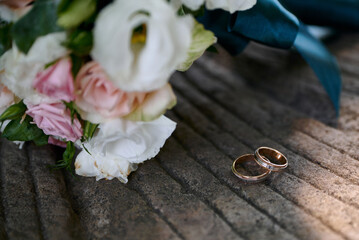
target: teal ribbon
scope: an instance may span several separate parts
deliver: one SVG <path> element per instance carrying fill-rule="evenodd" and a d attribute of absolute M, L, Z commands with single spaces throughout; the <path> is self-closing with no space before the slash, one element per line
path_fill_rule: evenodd
<path fill-rule="evenodd" d="M 311 67 L 315 73 L 325 89 L 329 96 L 338 114 L 339 114 L 340 102 L 341 84 L 342 84 L 340 72 L 336 59 L 332 54 L 330 54 L 323 44 L 311 35 L 307 30 L 305 25 L 301 24 L 298 35 L 294 42 L 294 46 L 297 50 Z"/>
<path fill-rule="evenodd" d="M 231 15 L 226 12 L 219 10 L 213 11 L 205 11 L 204 15 L 198 18 L 197 20 L 204 24 L 206 28 L 214 32 L 218 40 L 218 43 L 224 47 L 227 51 L 233 55 L 237 55 L 237 54 L 241 53 L 248 44 L 250 40 L 241 35 L 235 32 L 231 32 L 227 27 L 231 17 Z"/>
<path fill-rule="evenodd" d="M 341 87 L 341 80 L 340 71 L 336 59 L 332 56 L 321 42 L 312 36 L 294 15 L 288 11 L 276 0 L 258 0 L 256 5 L 249 10 L 236 13 L 232 15 L 220 10 L 212 11 L 206 11 L 205 15 L 197 20 L 203 23 L 205 27 L 215 32 L 219 39 L 219 43 L 223 45 L 231 54 L 238 54 L 243 50 L 249 41 L 254 41 L 277 48 L 288 49 L 294 46 L 311 67 L 326 90 L 338 114 L 339 114 L 339 106 Z M 221 36 L 226 36 L 222 40 Z M 229 18 L 229 21 L 224 21 Z"/>
<path fill-rule="evenodd" d="M 284 7 L 290 11 L 298 17 L 302 21 L 307 24 L 317 25 L 324 26 L 328 26 L 341 29 L 342 30 L 352 30 L 359 31 L 359 0 L 280 0 Z"/>
<path fill-rule="evenodd" d="M 256 5 L 251 9 L 247 11 L 234 13 L 230 18 L 230 22 L 228 28 L 229 32 L 239 33 L 247 38 L 270 46 L 287 49 L 292 47 L 299 30 L 299 20 L 291 13 L 284 9 L 282 5 L 278 1 L 268 0 L 258 0 Z"/>

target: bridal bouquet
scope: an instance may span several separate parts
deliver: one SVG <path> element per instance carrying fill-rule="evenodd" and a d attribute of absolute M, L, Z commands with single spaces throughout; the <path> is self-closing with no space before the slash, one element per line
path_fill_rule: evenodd
<path fill-rule="evenodd" d="M 123 182 L 127 182 L 127 176 L 134 171 L 139 163 L 154 157 L 174 130 L 176 124 L 164 116 L 165 111 L 176 105 L 176 98 L 168 81 L 175 70 L 184 71 L 210 46 L 217 41 L 212 32 L 204 28 L 195 18 L 204 9 L 220 9 L 231 12 L 249 9 L 255 4 L 256 0 L 112 0 L 0 0 L 0 117 L 2 136 L 21 145 L 26 141 L 33 141 L 36 145 L 53 144 L 65 147 L 63 157 L 56 166 L 70 169 L 75 155 L 75 147 L 82 148 L 75 160 L 76 173 L 83 176 L 110 179 L 117 178 Z"/>

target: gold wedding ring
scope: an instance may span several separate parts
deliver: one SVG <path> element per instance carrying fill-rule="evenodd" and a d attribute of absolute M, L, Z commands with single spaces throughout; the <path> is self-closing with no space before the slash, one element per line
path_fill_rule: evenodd
<path fill-rule="evenodd" d="M 265 172 L 259 175 L 255 176 L 250 176 L 244 175 L 238 172 L 236 168 L 236 166 L 238 163 L 242 163 L 248 161 L 255 161 L 255 156 L 252 154 L 247 154 L 239 157 L 233 162 L 232 167 L 232 172 L 239 178 L 248 182 L 258 182 L 263 180 L 268 177 L 268 176 L 271 172 L 271 170 L 264 168 L 263 169 Z"/>
<path fill-rule="evenodd" d="M 266 147 L 261 147 L 257 149 L 256 149 L 254 157 L 256 162 L 261 166 L 270 170 L 271 171 L 279 171 L 286 168 L 288 166 L 288 162 L 286 157 L 280 152 L 272 148 Z M 279 164 L 271 162 L 272 159 L 278 162 Z"/>

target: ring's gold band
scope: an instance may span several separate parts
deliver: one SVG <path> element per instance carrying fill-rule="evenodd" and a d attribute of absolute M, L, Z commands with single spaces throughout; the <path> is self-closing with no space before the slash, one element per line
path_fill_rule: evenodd
<path fill-rule="evenodd" d="M 268 169 L 272 171 L 279 171 L 286 168 L 288 166 L 288 162 L 286 157 L 280 152 L 272 148 L 266 147 L 260 147 L 255 151 L 255 155 L 254 157 L 256 162 L 263 167 Z M 281 164 L 276 164 L 270 161 L 269 159 L 275 159 Z"/>
<path fill-rule="evenodd" d="M 239 178 L 246 181 L 251 182 L 258 182 L 263 180 L 268 177 L 268 175 L 272 172 L 268 169 L 262 168 L 266 171 L 264 173 L 256 176 L 250 176 L 244 175 L 240 173 L 236 170 L 236 164 L 239 163 L 249 161 L 254 161 L 255 159 L 253 154 L 247 154 L 239 157 L 233 162 L 232 167 L 232 172 Z"/>

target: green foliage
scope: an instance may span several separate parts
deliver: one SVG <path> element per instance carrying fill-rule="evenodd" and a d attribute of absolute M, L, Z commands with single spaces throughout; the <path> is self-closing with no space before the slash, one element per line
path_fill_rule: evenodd
<path fill-rule="evenodd" d="M 217 41 L 217 40 L 213 32 L 210 31 L 205 29 L 204 26 L 196 21 L 192 31 L 192 40 L 191 45 L 187 53 L 187 57 L 186 61 L 181 64 L 178 68 L 177 70 L 181 71 L 185 71 L 188 70 L 195 60 L 199 58 L 203 54 L 205 50 Z"/>
<path fill-rule="evenodd" d="M 7 51 L 7 50 L 11 48 L 12 44 L 12 35 L 11 33 L 12 23 L 0 22 L 0 56 Z"/>
<path fill-rule="evenodd" d="M 83 134 L 83 141 L 86 141 L 92 138 L 99 124 L 94 124 L 88 121 L 85 121 L 84 125 Z"/>
<path fill-rule="evenodd" d="M 57 22 L 59 26 L 61 26 L 67 29 L 69 28 L 73 28 L 78 26 L 87 19 L 91 17 L 96 10 L 96 0 L 62 0 L 59 5 L 58 8 L 58 13 L 59 17 Z"/>
<path fill-rule="evenodd" d="M 77 117 L 79 118 L 80 117 L 77 112 L 75 108 L 75 105 L 73 101 L 69 102 L 67 102 L 63 101 L 64 105 L 65 103 L 66 108 L 70 110 L 72 122 L 73 123 L 74 118 Z"/>
<path fill-rule="evenodd" d="M 72 1 L 73 0 L 61 0 L 59 4 L 58 3 L 58 7 L 57 10 L 58 14 L 66 11 L 66 9 L 68 9 Z"/>
<path fill-rule="evenodd" d="M 2 137 L 6 138 L 11 141 L 34 141 L 36 145 L 44 145 L 48 143 L 48 136 L 44 134 L 45 133 L 34 124 L 30 123 L 32 122 L 32 118 L 30 116 L 26 116 L 24 119 L 20 118 L 12 120 L 8 123 L 4 130 L 2 134 Z"/>
<path fill-rule="evenodd" d="M 56 24 L 57 20 L 57 14 L 56 10 L 57 8 L 56 1 L 50 0 L 36 0 L 31 10 L 24 16 L 14 24 L 12 34 L 15 42 L 17 46 L 22 52 L 27 53 L 30 49 L 33 44 L 38 37 L 46 35 L 50 33 L 61 31 L 61 28 Z"/>
<path fill-rule="evenodd" d="M 204 15 L 205 9 L 204 5 L 201 6 L 198 10 L 194 11 L 190 9 L 183 5 L 182 5 L 178 11 L 178 15 L 182 16 L 185 15 L 190 14 L 194 17 L 196 18 Z"/>
<path fill-rule="evenodd" d="M 1 122 L 7 120 L 13 120 L 21 118 L 25 113 L 26 109 L 27 109 L 25 103 L 24 105 L 23 101 L 18 102 L 20 103 L 14 104 L 12 105 L 8 108 L 1 114 L 0 119 Z"/>
<path fill-rule="evenodd" d="M 72 54 L 69 56 L 71 57 L 72 65 L 72 74 L 75 79 L 79 71 L 84 63 L 84 59 L 76 55 Z"/>
<path fill-rule="evenodd" d="M 64 168 L 69 171 L 71 172 L 72 170 L 71 166 L 72 164 L 75 153 L 75 147 L 73 142 L 69 141 L 68 140 L 66 148 L 63 154 L 63 159 L 58 161 L 54 166 L 51 167 L 54 169 L 59 169 Z"/>
<path fill-rule="evenodd" d="M 51 62 L 46 64 L 44 67 L 46 69 L 56 64 L 58 60 L 57 58 L 56 60 L 55 60 Z"/>
<path fill-rule="evenodd" d="M 214 45 L 209 46 L 206 50 L 207 52 L 216 53 L 218 54 L 219 53 L 217 49 Z"/>
<path fill-rule="evenodd" d="M 71 50 L 72 54 L 79 56 L 85 56 L 89 54 L 93 46 L 93 35 L 91 31 L 85 31 L 81 30 L 77 29 L 79 30 L 75 30 L 69 34 L 67 41 L 64 44 L 67 48 Z"/>

